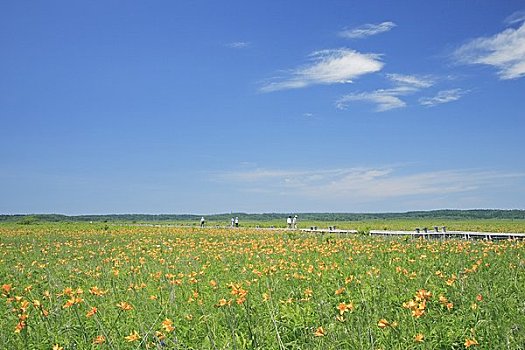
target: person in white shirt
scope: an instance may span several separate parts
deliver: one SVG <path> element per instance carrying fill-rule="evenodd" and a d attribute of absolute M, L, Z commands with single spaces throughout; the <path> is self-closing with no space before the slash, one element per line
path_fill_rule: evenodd
<path fill-rule="evenodd" d="M 236 216 L 234 221 L 235 223 L 235 227 L 239 227 L 239 218 L 237 217 Z"/>
<path fill-rule="evenodd" d="M 205 218 L 203 217 L 201 217 L 200 224 L 201 228 L 204 227 L 205 222 Z"/>
<path fill-rule="evenodd" d="M 287 228 L 290 229 L 292 228 L 292 216 L 289 216 L 286 221 L 287 223 Z"/>
<path fill-rule="evenodd" d="M 296 214 L 292 219 L 292 227 L 293 229 L 297 229 L 297 220 L 298 216 Z"/>

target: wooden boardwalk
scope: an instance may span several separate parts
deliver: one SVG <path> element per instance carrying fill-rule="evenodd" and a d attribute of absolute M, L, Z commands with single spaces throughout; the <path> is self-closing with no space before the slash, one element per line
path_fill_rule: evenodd
<path fill-rule="evenodd" d="M 525 233 L 507 233 L 485 232 L 459 231 L 450 231 L 442 232 L 430 231 L 426 232 L 422 231 L 418 232 L 414 231 L 402 231 L 380 230 L 370 230 L 370 235 L 379 236 L 410 236 L 416 238 L 420 237 L 425 238 L 444 239 L 449 238 L 472 239 L 485 239 L 490 240 L 513 239 L 525 239 Z M 308 229 L 301 229 L 302 232 L 316 233 L 323 234 L 329 233 L 344 234 L 355 234 L 359 231 L 353 230 L 344 230 L 332 228 L 322 229 L 313 227 Z"/>
<path fill-rule="evenodd" d="M 453 238 L 468 239 L 504 240 L 509 239 L 525 239 L 525 233 L 508 233 L 486 232 L 460 231 L 442 231 L 428 230 L 428 232 L 421 231 L 404 231 L 382 230 L 370 230 L 370 235 L 375 236 L 408 236 L 416 238 L 441 239 Z M 275 227 L 268 228 L 266 227 L 254 227 L 258 230 L 279 231 L 298 231 L 306 233 L 323 234 L 357 234 L 358 230 L 337 229 L 335 225 L 331 227 L 325 228 L 314 227 L 299 229 L 291 229 Z M 169 227 L 181 227 L 199 229 L 203 229 L 196 225 L 181 225 L 159 224 L 132 224 L 131 226 Z M 233 229 L 237 230 L 250 229 L 255 229 L 252 227 L 243 227 L 233 228 L 229 226 L 207 225 L 204 229 Z"/>

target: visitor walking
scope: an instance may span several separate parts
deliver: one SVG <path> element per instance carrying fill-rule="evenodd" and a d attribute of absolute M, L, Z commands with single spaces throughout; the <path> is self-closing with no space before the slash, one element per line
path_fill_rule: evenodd
<path fill-rule="evenodd" d="M 200 223 L 200 227 L 203 228 L 205 224 L 205 218 L 203 217 L 201 217 Z"/>
<path fill-rule="evenodd" d="M 298 216 L 296 214 L 292 219 L 292 227 L 293 229 L 297 229 L 297 220 Z"/>
<path fill-rule="evenodd" d="M 235 227 L 239 227 L 239 218 L 237 217 L 235 217 L 234 224 L 235 222 Z"/>
<path fill-rule="evenodd" d="M 290 229 L 292 228 L 292 217 L 291 215 L 287 218 L 286 222 L 287 224 L 287 228 Z"/>
<path fill-rule="evenodd" d="M 231 219 L 231 225 L 232 229 L 234 226 L 234 222 L 235 220 L 233 216 Z"/>

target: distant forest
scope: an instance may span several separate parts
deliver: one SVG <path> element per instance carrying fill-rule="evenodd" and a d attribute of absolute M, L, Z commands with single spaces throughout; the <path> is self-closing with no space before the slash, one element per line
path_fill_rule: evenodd
<path fill-rule="evenodd" d="M 415 211 L 400 213 L 265 213 L 261 214 L 231 213 L 204 215 L 207 221 L 227 221 L 234 217 L 238 217 L 243 221 L 254 221 L 259 222 L 284 219 L 290 215 L 298 215 L 302 221 L 358 221 L 404 219 L 435 219 L 458 220 L 483 219 L 525 220 L 525 210 L 505 210 L 477 209 L 475 210 L 449 210 Z M 57 214 L 33 214 L 29 215 L 0 215 L 0 222 L 19 222 L 23 223 L 44 222 L 159 222 L 196 221 L 200 219 L 202 215 L 190 214 L 161 214 L 157 215 L 141 214 L 83 215 L 70 216 Z"/>

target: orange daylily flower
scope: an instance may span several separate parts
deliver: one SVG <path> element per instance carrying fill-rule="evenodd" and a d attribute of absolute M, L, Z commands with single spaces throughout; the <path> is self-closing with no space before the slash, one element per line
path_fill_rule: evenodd
<path fill-rule="evenodd" d="M 343 293 L 345 291 L 345 287 L 342 287 L 340 288 L 335 291 L 335 295 L 339 295 Z"/>
<path fill-rule="evenodd" d="M 428 299 L 429 301 L 432 296 L 432 293 L 423 289 L 417 291 L 413 301 L 412 299 L 407 302 L 403 303 L 403 307 L 411 310 L 413 317 L 418 318 L 424 315 Z"/>
<path fill-rule="evenodd" d="M 424 315 L 425 311 L 424 309 L 417 308 L 412 310 L 412 316 L 416 318 L 418 318 Z"/>
<path fill-rule="evenodd" d="M 424 335 L 420 333 L 414 336 L 414 342 L 418 342 L 419 343 L 424 341 Z"/>
<path fill-rule="evenodd" d="M 317 328 L 314 333 L 314 336 L 319 337 L 325 336 L 326 335 L 325 331 L 322 326 L 321 326 Z"/>
<path fill-rule="evenodd" d="M 137 331 L 133 331 L 127 336 L 123 338 L 125 338 L 127 342 L 132 342 L 136 341 L 140 339 L 140 336 L 138 332 Z"/>
<path fill-rule="evenodd" d="M 1 288 L 2 290 L 5 294 L 4 296 L 10 295 L 9 294 L 12 289 L 12 285 L 10 284 L 3 284 Z"/>
<path fill-rule="evenodd" d="M 155 333 L 155 337 L 159 340 L 161 340 L 165 339 L 165 335 L 161 332 L 160 331 L 156 331 Z"/>
<path fill-rule="evenodd" d="M 403 307 L 409 309 L 413 309 L 418 307 L 418 303 L 417 303 L 413 300 L 412 299 L 407 302 L 403 303 Z"/>
<path fill-rule="evenodd" d="M 385 328 L 391 325 L 390 324 L 386 319 L 382 319 L 378 321 L 378 327 L 381 328 Z"/>
<path fill-rule="evenodd" d="M 347 284 L 351 283 L 354 279 L 355 278 L 352 274 L 352 276 L 346 277 L 345 280 L 345 284 Z"/>
<path fill-rule="evenodd" d="M 337 306 L 337 308 L 339 311 L 340 315 L 343 315 L 344 313 L 349 311 L 353 311 L 354 307 L 353 303 L 351 302 L 348 304 L 347 305 L 344 301 Z"/>
<path fill-rule="evenodd" d="M 71 287 L 68 287 L 64 288 L 63 292 L 57 295 L 61 296 L 64 295 L 68 296 L 72 296 L 73 292 L 73 289 Z"/>
<path fill-rule="evenodd" d="M 471 338 L 468 338 L 466 339 L 464 344 L 466 348 L 468 348 L 475 345 L 479 345 L 479 344 L 475 338 L 469 339 Z"/>
<path fill-rule="evenodd" d="M 389 327 L 394 328 L 398 326 L 398 323 L 395 321 L 391 323 L 385 319 L 382 319 L 378 321 L 378 327 L 383 329 L 387 327 Z"/>
<path fill-rule="evenodd" d="M 416 292 L 415 299 L 417 301 L 429 300 L 432 296 L 432 293 L 423 289 L 421 289 Z"/>
<path fill-rule="evenodd" d="M 63 306 L 63 308 L 68 308 L 74 305 L 75 303 L 75 298 L 71 298 L 66 301 L 66 302 Z"/>
<path fill-rule="evenodd" d="M 24 300 L 20 302 L 20 309 L 23 313 L 27 312 L 28 306 L 30 305 L 29 301 L 25 300 Z"/>
<path fill-rule="evenodd" d="M 164 330 L 164 331 L 168 333 L 173 331 L 176 328 L 174 327 L 173 326 L 173 321 L 170 319 L 166 318 L 162 323 L 162 327 Z"/>
<path fill-rule="evenodd" d="M 16 326 L 14 332 L 16 333 L 20 333 L 26 326 L 26 322 L 24 321 L 19 321 Z"/>
<path fill-rule="evenodd" d="M 446 284 L 449 286 L 452 286 L 455 282 L 457 278 L 456 275 L 452 275 L 452 277 L 446 280 Z"/>
<path fill-rule="evenodd" d="M 124 311 L 126 311 L 133 310 L 133 306 L 130 304 L 124 301 L 123 301 L 115 305 Z"/>
<path fill-rule="evenodd" d="M 98 309 L 96 307 L 92 307 L 86 314 L 86 318 L 87 316 L 88 318 L 93 316 L 97 311 Z"/>
<path fill-rule="evenodd" d="M 223 298 L 221 299 L 220 299 L 218 303 L 215 305 L 218 307 L 222 307 L 228 305 L 228 306 L 231 305 L 232 300 L 230 299 L 231 300 L 227 300 Z"/>
<path fill-rule="evenodd" d="M 94 286 L 89 289 L 90 294 L 98 296 L 103 296 L 107 292 L 101 289 L 96 286 Z"/>
<path fill-rule="evenodd" d="M 101 335 L 100 335 L 96 337 L 95 337 L 93 341 L 93 344 L 97 345 L 99 344 L 103 344 L 106 340 L 105 336 Z"/>

